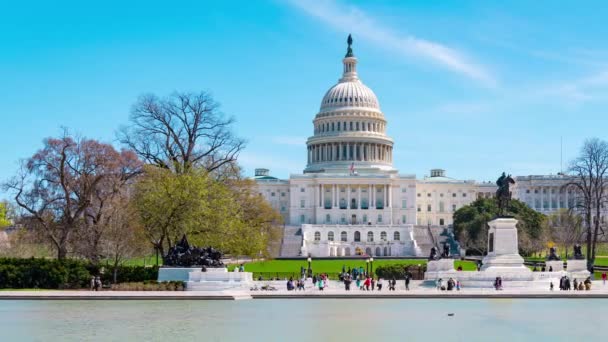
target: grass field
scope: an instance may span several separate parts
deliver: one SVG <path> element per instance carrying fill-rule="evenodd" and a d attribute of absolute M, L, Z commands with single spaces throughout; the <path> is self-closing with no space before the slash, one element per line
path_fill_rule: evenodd
<path fill-rule="evenodd" d="M 307 269 L 308 265 L 307 260 L 271 260 L 267 261 L 258 261 L 245 264 L 245 271 L 257 273 L 299 273 L 302 266 Z M 311 265 L 314 273 L 337 273 L 341 272 L 343 265 L 346 269 L 350 268 L 361 267 L 366 268 L 366 264 L 365 259 L 330 260 L 320 259 L 317 260 L 313 259 Z M 380 266 L 387 265 L 426 265 L 427 260 L 419 259 L 378 259 L 373 262 L 374 269 Z M 464 270 L 476 270 L 475 262 L 455 260 L 455 267 L 462 266 Z"/>

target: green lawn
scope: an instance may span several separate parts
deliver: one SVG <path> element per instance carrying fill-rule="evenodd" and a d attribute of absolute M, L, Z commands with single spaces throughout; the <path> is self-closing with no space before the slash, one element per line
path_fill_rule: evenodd
<path fill-rule="evenodd" d="M 246 263 L 244 271 L 256 273 L 299 273 L 301 267 L 307 268 L 307 260 L 270 260 L 268 261 L 261 261 Z M 361 267 L 366 268 L 366 264 L 365 259 L 330 260 L 322 259 L 313 259 L 311 265 L 314 273 L 337 273 L 341 272 L 343 265 L 346 269 L 350 268 Z M 396 264 L 405 266 L 408 265 L 426 265 L 427 261 L 422 259 L 378 259 L 373 262 L 374 269 L 383 265 L 392 265 Z M 455 267 L 462 266 L 464 270 L 476 270 L 475 262 L 455 260 Z M 236 265 L 230 265 L 230 270 Z"/>

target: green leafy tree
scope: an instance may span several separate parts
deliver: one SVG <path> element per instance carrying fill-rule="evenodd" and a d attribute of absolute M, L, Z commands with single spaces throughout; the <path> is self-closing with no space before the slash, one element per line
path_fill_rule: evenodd
<path fill-rule="evenodd" d="M 192 233 L 199 233 L 203 230 L 199 225 L 205 213 L 211 211 L 207 200 L 210 188 L 209 179 L 205 173 L 194 171 L 182 174 L 177 174 L 166 169 L 148 165 L 144 169 L 144 174 L 135 185 L 135 190 L 133 201 L 146 236 L 155 249 L 164 256 L 167 250 L 174 246 L 185 233 L 192 240 L 196 239 Z M 218 213 L 223 208 L 217 208 Z"/>
<path fill-rule="evenodd" d="M 5 202 L 0 202 L 0 229 L 11 225 L 12 223 L 10 219 L 9 220 L 9 215 L 8 210 L 9 212 L 9 207 L 7 203 Z"/>
<path fill-rule="evenodd" d="M 457 210 L 454 214 L 454 230 L 456 236 L 463 247 L 477 254 L 484 254 L 487 249 L 487 237 L 488 227 L 487 223 L 493 219 L 498 215 L 498 207 L 495 199 L 481 198 Z M 542 249 L 545 244 L 547 239 L 545 219 L 545 215 L 537 212 L 530 208 L 524 203 L 514 199 L 510 201 L 508 212 L 514 216 L 518 221 L 517 227 L 518 231 L 520 252 L 528 254 Z"/>

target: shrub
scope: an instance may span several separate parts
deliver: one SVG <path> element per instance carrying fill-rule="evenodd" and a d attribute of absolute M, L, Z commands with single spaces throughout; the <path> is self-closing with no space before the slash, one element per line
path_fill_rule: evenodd
<path fill-rule="evenodd" d="M 35 258 L 24 259 L 16 258 L 0 258 L 0 288 L 16 288 L 70 289 L 89 288 L 91 276 L 99 274 L 99 267 L 82 260 L 72 259 L 63 260 Z M 117 283 L 128 282 L 137 283 L 147 281 L 156 281 L 158 277 L 158 267 L 128 266 L 119 266 L 117 276 Z M 111 283 L 113 279 L 113 268 L 105 268 L 101 278 L 104 283 Z"/>
<path fill-rule="evenodd" d="M 75 260 L 38 259 L 32 258 L 26 259 L 8 258 L 4 258 L 0 260 L 0 288 L 32 288 L 61 289 L 80 288 L 87 285 L 90 279 L 90 274 L 85 266 L 85 263 Z"/>

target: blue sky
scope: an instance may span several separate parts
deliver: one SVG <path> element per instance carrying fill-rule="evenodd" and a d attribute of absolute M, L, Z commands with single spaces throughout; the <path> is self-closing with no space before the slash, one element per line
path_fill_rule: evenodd
<path fill-rule="evenodd" d="M 236 117 L 235 131 L 249 142 L 240 160 L 249 176 L 255 167 L 269 167 L 273 175 L 282 177 L 301 172 L 306 163 L 305 139 L 312 134 L 312 121 L 325 91 L 339 79 L 347 34 L 352 32 L 360 77 L 376 93 L 389 123 L 388 131 L 395 141 L 394 162 L 401 172 L 425 176 L 430 168 L 443 167 L 451 177 L 492 181 L 502 169 L 517 175 L 558 173 L 560 166 L 560 140 L 562 136 L 564 162 L 574 157 L 586 137 L 606 138 L 608 89 L 607 3 L 600 1 L 436 1 L 265 1 L 108 1 L 102 2 L 68 1 L 28 1 L 4 3 L 0 12 L 0 147 L 0 181 L 14 175 L 19 159 L 28 157 L 41 147 L 43 137 L 59 135 L 63 126 L 83 136 L 114 142 L 116 129 L 127 123 L 131 105 L 143 92 L 165 95 L 175 91 L 210 90 L 225 112 Z"/>

